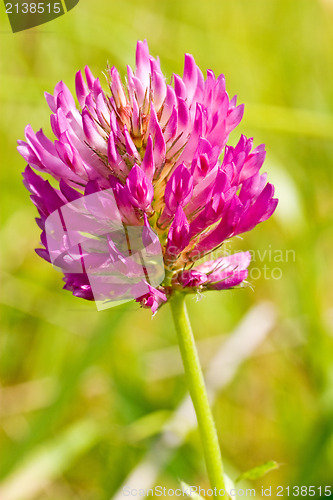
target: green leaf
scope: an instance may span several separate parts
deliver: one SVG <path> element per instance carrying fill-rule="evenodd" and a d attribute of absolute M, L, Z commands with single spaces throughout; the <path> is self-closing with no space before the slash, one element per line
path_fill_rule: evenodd
<path fill-rule="evenodd" d="M 193 489 L 193 488 L 183 481 L 181 481 L 181 487 L 186 496 L 197 500 L 205 500 L 204 498 L 197 493 L 195 491 L 191 491 L 191 487 Z"/>
<path fill-rule="evenodd" d="M 235 483 L 237 483 L 243 480 L 254 480 L 258 479 L 262 477 L 269 472 L 278 468 L 279 468 L 280 464 L 279 464 L 275 461 L 272 460 L 243 473 L 236 479 Z"/>
<path fill-rule="evenodd" d="M 198 500 L 206 500 L 195 491 L 194 492 L 194 487 L 189 486 L 188 484 L 183 481 L 181 481 L 182 492 L 188 497 Z M 234 488 L 234 486 L 231 480 L 225 474 L 226 484 L 226 490 L 227 490 L 226 494 L 223 498 L 226 500 L 231 498 L 228 492 L 230 489 Z M 192 492 L 191 490 L 192 487 Z"/>
<path fill-rule="evenodd" d="M 232 481 L 230 477 L 224 472 L 224 477 L 226 489 L 229 493 L 231 489 L 235 489 L 235 486 L 234 481 Z"/>

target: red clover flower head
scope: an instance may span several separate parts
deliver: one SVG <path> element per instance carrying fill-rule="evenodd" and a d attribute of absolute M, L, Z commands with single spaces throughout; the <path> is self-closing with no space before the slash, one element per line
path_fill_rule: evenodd
<path fill-rule="evenodd" d="M 41 257 L 59 267 L 64 274 L 65 288 L 83 299 L 108 301 L 134 298 L 144 307 L 149 307 L 154 312 L 177 290 L 188 292 L 230 288 L 240 284 L 246 279 L 251 255 L 247 252 L 202 262 L 203 257 L 209 255 L 231 237 L 250 230 L 271 216 L 277 205 L 273 185 L 266 182 L 266 175 L 259 172 L 265 158 L 264 144 L 253 149 L 253 140 L 242 135 L 235 147 L 227 146 L 228 135 L 242 121 L 243 105 L 236 106 L 236 97 L 229 99 L 223 74 L 217 77 L 209 69 L 205 78 L 191 55 L 186 54 L 183 77 L 174 74 L 169 85 L 160 68 L 159 60 L 149 55 L 147 41 L 137 43 L 135 73 L 128 65 L 125 85 L 115 67 L 107 70 L 108 91 L 104 91 L 98 79 L 85 67 L 85 78 L 80 71 L 76 75 L 76 94 L 79 107 L 66 85 L 62 81 L 57 84 L 53 95 L 46 93 L 45 97 L 51 110 L 51 127 L 56 138 L 53 142 L 40 130 L 35 133 L 29 124 L 25 130 L 26 141 L 18 141 L 18 150 L 28 164 L 24 172 L 24 182 L 40 215 L 37 222 L 42 231 L 41 238 L 42 248 L 36 250 Z M 56 189 L 33 170 L 49 174 L 60 184 Z"/>

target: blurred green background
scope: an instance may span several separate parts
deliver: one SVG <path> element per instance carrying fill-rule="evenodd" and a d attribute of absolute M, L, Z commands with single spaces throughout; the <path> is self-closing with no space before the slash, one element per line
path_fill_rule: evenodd
<path fill-rule="evenodd" d="M 180 478 L 191 484 L 208 487 L 199 438 L 195 428 L 185 432 L 171 429 L 186 391 L 169 308 L 164 306 L 152 321 L 150 311 L 140 310 L 135 303 L 97 313 L 94 305 L 76 298 L 62 289 L 61 276 L 33 252 L 39 241 L 39 231 L 34 221 L 36 211 L 20 180 L 25 163 L 16 152 L 16 140 L 23 137 L 25 124 L 50 132 L 48 107 L 42 95 L 62 79 L 73 91 L 75 72 L 86 64 L 99 76 L 108 63 L 117 65 L 123 75 L 127 64 L 134 65 L 136 40 L 147 38 L 152 55 L 159 55 L 165 74 L 182 73 L 184 52 L 192 53 L 203 72 L 208 68 L 226 75 L 228 93 L 246 104 L 244 120 L 230 139 L 234 143 L 242 132 L 266 144 L 268 154 L 265 167 L 281 201 L 273 218 L 231 244 L 234 250 L 250 249 L 253 253 L 251 288 L 208 294 L 201 301 L 187 300 L 204 366 L 214 372 L 210 359 L 218 352 L 222 353 L 215 380 L 218 386 L 214 410 L 227 470 L 232 477 L 271 458 L 283 465 L 253 484 L 260 494 L 261 486 L 276 488 L 297 485 L 331 486 L 333 474 L 333 201 L 332 147 L 333 143 L 333 1 L 329 0 L 211 0 L 81 1 L 72 11 L 46 25 L 13 35 L 2 5 L 1 20 L 0 152 L 1 158 L 1 302 L 0 373 L 0 500 L 101 500 L 121 497 L 122 485 L 155 484 L 176 489 Z M 223 350 L 239 331 L 239 323 L 246 321 L 240 344 L 235 343 L 232 352 Z"/>

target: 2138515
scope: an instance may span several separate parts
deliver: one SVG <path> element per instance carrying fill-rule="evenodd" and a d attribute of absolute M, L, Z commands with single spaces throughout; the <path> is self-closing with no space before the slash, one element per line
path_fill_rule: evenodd
<path fill-rule="evenodd" d="M 35 13 L 42 14 L 44 13 L 49 14 L 59 14 L 62 10 L 60 2 L 50 3 L 42 2 L 34 3 L 30 3 L 24 2 L 26 3 L 6 3 L 5 6 L 7 14 L 37 14 Z"/>
<path fill-rule="evenodd" d="M 310 497 L 318 496 L 322 497 L 323 496 L 330 497 L 332 494 L 332 486 L 300 486 L 296 485 L 294 486 L 286 486 L 288 487 L 278 486 L 277 488 L 276 497 L 286 497 L 284 496 L 292 497 L 296 497 L 300 496 L 305 497 L 309 496 Z"/>

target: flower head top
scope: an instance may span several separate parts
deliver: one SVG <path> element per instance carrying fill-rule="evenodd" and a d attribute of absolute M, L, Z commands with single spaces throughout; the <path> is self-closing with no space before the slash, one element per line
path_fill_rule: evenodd
<path fill-rule="evenodd" d="M 195 267 L 195 262 L 220 246 L 227 238 L 248 231 L 271 216 L 277 205 L 273 186 L 266 182 L 266 175 L 259 172 L 265 158 L 265 150 L 263 144 L 253 149 L 253 140 L 242 135 L 236 147 L 226 146 L 230 132 L 242 121 L 243 105 L 236 106 L 236 96 L 230 100 L 225 88 L 225 78 L 221 74 L 217 79 L 212 71 L 208 69 L 206 79 L 190 54 L 186 54 L 183 77 L 173 74 L 170 85 L 166 83 L 158 60 L 149 55 L 147 42 L 138 41 L 136 53 L 136 70 L 127 67 L 126 84 L 123 84 L 117 69 L 113 67 L 107 70 L 108 92 L 104 91 L 98 78 L 94 78 L 89 68 L 85 67 L 85 79 L 80 71 L 76 75 L 76 92 L 79 108 L 63 81 L 57 84 L 53 95 L 44 94 L 51 110 L 51 125 L 56 138 L 54 142 L 47 138 L 41 130 L 35 133 L 29 125 L 25 129 L 26 141 L 19 141 L 18 150 L 29 164 L 24 173 L 24 181 L 40 214 L 38 223 L 42 230 L 41 240 L 44 248 L 36 250 L 45 260 L 51 260 L 46 228 L 47 217 L 65 205 L 95 193 L 111 189 L 123 224 L 127 227 L 140 227 L 154 231 L 160 243 L 165 273 L 164 281 L 154 288 L 146 275 L 146 293 L 136 297 L 141 304 L 155 311 L 172 293 L 174 289 L 197 290 L 229 288 L 242 282 L 246 277 L 250 259 L 248 253 L 212 260 Z M 67 289 L 76 295 L 88 299 L 94 299 L 89 273 L 62 266 Z M 54 188 L 34 172 L 32 168 L 52 175 L 59 183 L 59 189 Z M 113 252 L 109 244 L 102 249 L 110 261 Z"/>

